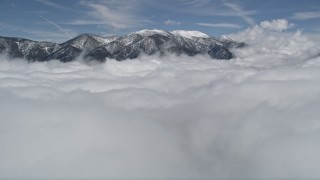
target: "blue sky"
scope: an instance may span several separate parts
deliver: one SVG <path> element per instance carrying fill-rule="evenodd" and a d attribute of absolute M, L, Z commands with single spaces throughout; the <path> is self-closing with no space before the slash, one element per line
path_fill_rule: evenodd
<path fill-rule="evenodd" d="M 295 29 L 301 29 L 305 32 L 310 33 L 320 33 L 320 0 L 81 0 L 0 0 L 0 36 L 14 36 L 23 37 L 36 40 L 47 40 L 61 42 L 82 33 L 92 33 L 100 35 L 115 34 L 123 34 L 142 29 L 155 29 L 176 30 L 180 29 L 189 30 L 198 30 L 213 36 L 218 36 L 240 31 L 256 24 L 262 21 L 283 18 L 288 19 L 290 23 L 295 24 Z"/>

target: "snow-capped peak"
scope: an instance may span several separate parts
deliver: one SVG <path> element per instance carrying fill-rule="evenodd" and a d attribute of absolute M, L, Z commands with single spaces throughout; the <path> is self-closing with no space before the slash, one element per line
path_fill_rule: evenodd
<path fill-rule="evenodd" d="M 116 35 L 109 35 L 107 36 L 103 36 L 105 37 L 99 36 L 93 36 L 94 39 L 100 43 L 102 43 L 104 45 L 116 40 L 117 39 L 120 37 Z"/>
<path fill-rule="evenodd" d="M 174 30 L 176 31 L 171 31 L 172 34 L 181 36 L 186 38 L 190 38 L 189 39 L 193 37 L 208 38 L 210 38 L 210 36 L 199 31 L 192 31 L 178 30 Z"/>
<path fill-rule="evenodd" d="M 227 36 L 226 35 L 222 35 L 221 38 L 221 40 L 230 40 L 232 39 Z"/>
<path fill-rule="evenodd" d="M 147 36 L 155 34 L 168 35 L 168 32 L 163 30 L 155 29 L 151 30 L 147 29 L 144 29 L 136 32 L 135 33 L 145 36 Z"/>

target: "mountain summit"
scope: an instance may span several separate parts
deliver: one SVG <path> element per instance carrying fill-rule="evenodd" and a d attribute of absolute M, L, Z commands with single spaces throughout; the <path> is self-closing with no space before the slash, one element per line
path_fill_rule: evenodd
<path fill-rule="evenodd" d="M 135 32 L 122 36 L 117 36 L 115 35 L 104 37 L 92 34 L 82 34 L 61 44 L 50 42 L 41 42 L 20 38 L 0 37 L 0 53 L 5 54 L 12 58 L 24 58 L 30 61 L 47 61 L 55 59 L 65 62 L 74 61 L 77 57 L 82 56 L 87 60 L 95 60 L 103 62 L 108 58 L 119 60 L 134 59 L 142 54 L 151 55 L 158 53 L 162 56 L 170 53 L 179 55 L 184 54 L 191 56 L 202 54 L 207 54 L 214 59 L 230 59 L 234 57 L 229 48 L 239 48 L 245 46 L 245 43 L 240 43 L 227 38 L 218 39 L 198 31 L 187 31 L 179 30 L 170 32 L 163 30 L 143 30 Z"/>

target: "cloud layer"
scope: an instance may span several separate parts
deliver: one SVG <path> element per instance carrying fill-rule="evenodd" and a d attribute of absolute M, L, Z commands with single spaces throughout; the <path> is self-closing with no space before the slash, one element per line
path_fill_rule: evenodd
<path fill-rule="evenodd" d="M 185 56 L 156 57 L 142 57 L 136 60 L 119 62 L 110 60 L 103 64 L 89 64 L 79 61 L 64 64 L 57 61 L 41 63 L 27 63 L 22 60 L 9 61 L 4 57 L 0 57 L 0 146 L 0 172 L 1 178 L 137 178 L 268 178 L 319 178 L 320 152 L 320 113 L 318 109 L 320 105 L 320 56 L 319 36 L 304 34 L 298 31 L 293 33 L 275 31 L 271 26 L 279 27 L 279 21 L 270 21 L 230 36 L 234 39 L 246 41 L 250 46 L 244 49 L 233 50 L 238 58 L 228 61 L 216 61 L 204 56 L 190 57 Z"/>
<path fill-rule="evenodd" d="M 113 31 L 122 29 L 126 29 L 134 27 L 140 27 L 142 23 L 150 22 L 146 19 L 138 16 L 135 12 L 138 8 L 141 2 L 134 0 L 115 1 L 81 1 L 80 4 L 88 8 L 88 12 L 86 12 L 87 16 L 84 18 L 76 19 L 71 22 L 66 23 L 72 25 L 105 25 L 108 29 Z"/>
<path fill-rule="evenodd" d="M 294 19 L 303 20 L 315 19 L 319 19 L 320 17 L 320 12 L 318 11 L 311 11 L 309 12 L 299 12 L 294 14 L 293 17 Z"/>
<path fill-rule="evenodd" d="M 241 26 L 237 24 L 227 23 L 197 23 L 197 25 L 209 27 L 218 28 L 241 28 Z"/>

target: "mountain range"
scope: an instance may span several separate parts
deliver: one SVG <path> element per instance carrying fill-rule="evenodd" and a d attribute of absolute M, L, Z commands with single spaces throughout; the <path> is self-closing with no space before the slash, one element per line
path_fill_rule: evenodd
<path fill-rule="evenodd" d="M 55 59 L 65 62 L 69 62 L 74 60 L 80 56 L 87 60 L 106 61 L 107 58 L 119 60 L 134 59 L 142 54 L 151 55 L 158 53 L 160 56 L 164 56 L 169 53 L 178 54 L 176 55 L 185 54 L 191 56 L 202 54 L 206 54 L 215 59 L 230 59 L 234 57 L 230 50 L 232 48 L 240 48 L 246 46 L 246 44 L 242 42 L 237 42 L 229 38 L 225 37 L 219 39 L 205 34 L 198 31 L 185 31 L 181 30 L 168 32 L 164 30 L 142 30 L 122 36 L 112 35 L 104 37 L 92 34 L 82 34 L 63 43 L 59 43 L 39 41 L 35 41 L 23 38 L 9 37 L 0 37 L 0 53 L 5 54 L 11 58 L 24 58 L 30 61 L 47 61 Z"/>

